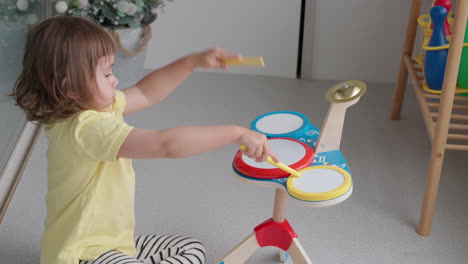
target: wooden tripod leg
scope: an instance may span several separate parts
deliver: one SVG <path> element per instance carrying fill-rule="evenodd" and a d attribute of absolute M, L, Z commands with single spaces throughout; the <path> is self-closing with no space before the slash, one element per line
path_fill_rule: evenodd
<path fill-rule="evenodd" d="M 454 99 L 459 66 L 463 45 L 467 19 L 468 13 L 468 0 L 457 1 L 456 14 L 453 33 L 448 55 L 441 97 L 437 123 L 435 131 L 430 163 L 427 180 L 425 193 L 418 231 L 419 235 L 429 235 L 431 231 L 432 219 L 434 213 L 438 190 L 445 151 Z"/>
<path fill-rule="evenodd" d="M 401 58 L 400 63 L 399 73 L 394 92 L 391 114 L 390 119 L 393 120 L 399 120 L 405 93 L 407 80 L 408 76 L 408 71 L 405 64 L 405 56 L 412 57 L 413 49 L 416 35 L 417 27 L 417 19 L 419 15 L 421 8 L 421 0 L 412 0 L 412 3 L 409 15 L 404 44 Z"/>
<path fill-rule="evenodd" d="M 297 238 L 294 238 L 292 243 L 288 251 L 292 259 L 294 264 L 312 264 L 312 262 L 305 251 Z"/>
<path fill-rule="evenodd" d="M 255 232 L 253 232 L 222 258 L 218 263 L 221 264 L 239 264 L 243 263 L 260 247 L 257 242 Z"/>

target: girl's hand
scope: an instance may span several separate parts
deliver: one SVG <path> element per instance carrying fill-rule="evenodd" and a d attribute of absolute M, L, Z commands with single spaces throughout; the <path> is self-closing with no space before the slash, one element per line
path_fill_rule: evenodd
<path fill-rule="evenodd" d="M 233 54 L 222 49 L 217 47 L 215 47 L 208 50 L 198 53 L 194 53 L 195 62 L 197 67 L 212 69 L 227 69 L 228 67 L 224 62 L 224 60 L 229 59 L 238 59 L 242 57 L 237 54 Z"/>
<path fill-rule="evenodd" d="M 245 145 L 249 149 L 243 153 L 250 158 L 254 159 L 258 162 L 262 162 L 266 160 L 268 156 L 272 157 L 274 161 L 279 162 L 277 156 L 272 152 L 266 136 L 263 134 L 253 131 L 249 129 L 245 128 L 245 130 L 238 139 L 236 143 Z"/>

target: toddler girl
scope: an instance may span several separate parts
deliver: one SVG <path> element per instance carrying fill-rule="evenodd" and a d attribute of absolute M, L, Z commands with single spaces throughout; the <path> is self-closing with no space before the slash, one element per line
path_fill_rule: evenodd
<path fill-rule="evenodd" d="M 149 235 L 134 238 L 134 200 L 135 182 L 132 159 L 178 158 L 194 155 L 232 144 L 245 144 L 248 148 L 246 155 L 259 161 L 264 161 L 268 155 L 273 155 L 264 135 L 236 125 L 179 127 L 156 131 L 132 127 L 125 122 L 123 116 L 152 106 L 165 98 L 198 67 L 226 69 L 223 60 L 236 56 L 218 48 L 188 55 L 147 75 L 134 86 L 120 91 L 115 89 L 119 81 L 112 73 L 115 50 L 113 41 L 106 31 L 96 24 L 84 18 L 64 16 L 56 16 L 48 19 L 37 25 L 28 33 L 21 75 L 16 82 L 13 94 L 18 105 L 26 112 L 28 120 L 43 123 L 48 141 L 48 190 L 46 198 L 47 214 L 44 233 L 41 238 L 41 264 L 74 264 L 78 263 L 111 264 L 162 263 L 202 264 L 206 258 L 204 246 L 197 239 L 181 236 Z"/>

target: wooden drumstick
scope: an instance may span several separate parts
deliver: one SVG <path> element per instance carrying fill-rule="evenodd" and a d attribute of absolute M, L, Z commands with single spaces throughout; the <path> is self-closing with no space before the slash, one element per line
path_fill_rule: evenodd
<path fill-rule="evenodd" d="M 301 177 L 302 175 L 297 171 L 293 169 L 285 164 L 281 162 L 277 162 L 272 159 L 269 155 L 265 161 L 280 169 L 292 175 L 290 176 L 297 177 Z M 247 146 L 241 144 L 239 148 L 243 151 L 247 151 L 248 150 Z"/>
<path fill-rule="evenodd" d="M 263 57 L 259 56 L 261 57 L 244 57 L 229 59 L 225 59 L 224 62 L 225 63 L 229 65 L 249 66 L 255 66 L 264 67 L 264 64 Z"/>

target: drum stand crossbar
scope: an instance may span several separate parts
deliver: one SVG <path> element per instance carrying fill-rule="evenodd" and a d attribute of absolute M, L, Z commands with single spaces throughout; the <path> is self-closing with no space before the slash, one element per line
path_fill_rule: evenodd
<path fill-rule="evenodd" d="M 289 254 L 294 264 L 313 264 L 301 245 L 294 230 L 285 218 L 285 214 L 287 195 L 286 190 L 278 188 L 275 191 L 275 196 L 273 213 L 273 217 L 265 221 L 253 229 L 255 231 L 248 236 L 218 262 L 220 264 L 237 264 L 244 263 L 259 247 L 273 246 L 282 250 L 280 255 L 281 261 L 285 262 Z"/>

